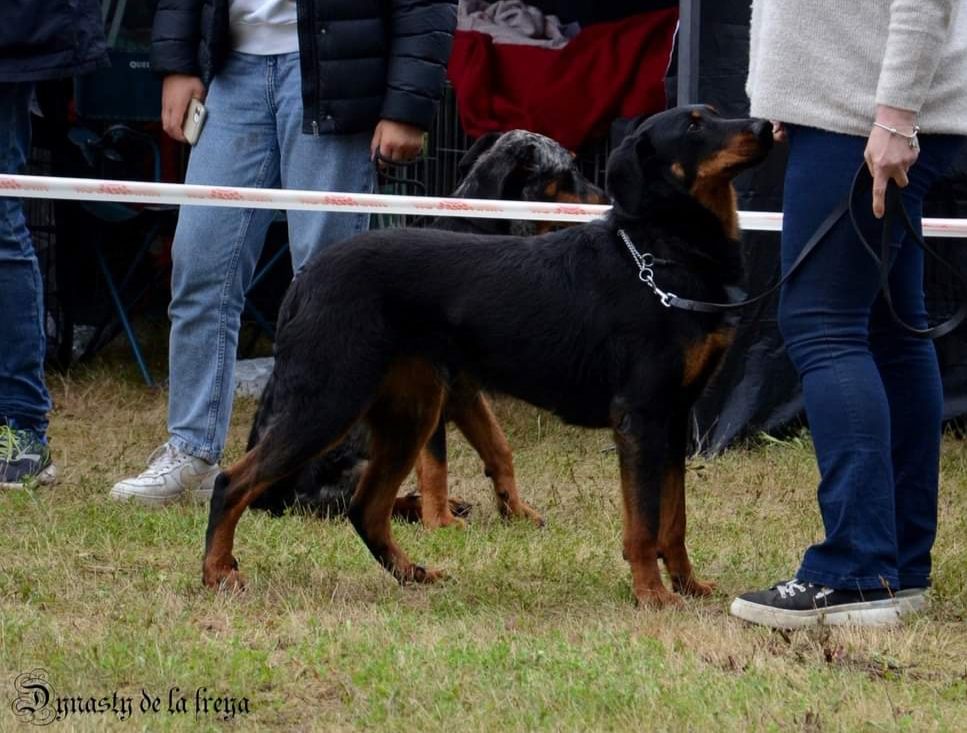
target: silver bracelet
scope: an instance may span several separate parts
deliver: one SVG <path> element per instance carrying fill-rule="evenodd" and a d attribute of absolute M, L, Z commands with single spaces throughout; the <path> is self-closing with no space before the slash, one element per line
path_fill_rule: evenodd
<path fill-rule="evenodd" d="M 873 125 L 889 132 L 895 136 L 899 136 L 907 140 L 909 147 L 915 150 L 919 150 L 920 146 L 919 145 L 918 134 L 920 131 L 919 125 L 914 125 L 912 129 L 912 133 L 908 134 L 901 132 L 897 129 L 876 121 L 874 121 Z"/>

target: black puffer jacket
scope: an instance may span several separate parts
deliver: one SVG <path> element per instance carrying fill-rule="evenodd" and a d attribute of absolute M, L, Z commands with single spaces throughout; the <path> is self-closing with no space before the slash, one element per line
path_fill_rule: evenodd
<path fill-rule="evenodd" d="M 371 130 L 379 119 L 391 119 L 428 129 L 443 87 L 456 19 L 456 2 L 448 0 L 297 0 L 304 114 L 302 127 L 306 133 L 345 133 Z M 182 73 L 200 76 L 207 83 L 216 75 L 230 50 L 228 0 L 160 0 L 154 22 L 151 58 L 152 68 L 160 74 Z"/>
<path fill-rule="evenodd" d="M 48 80 L 81 74 L 108 64 L 106 44 L 99 0 L 19 0 L 0 0 L 3 11 L 0 15 L 0 82 L 20 82 Z"/>

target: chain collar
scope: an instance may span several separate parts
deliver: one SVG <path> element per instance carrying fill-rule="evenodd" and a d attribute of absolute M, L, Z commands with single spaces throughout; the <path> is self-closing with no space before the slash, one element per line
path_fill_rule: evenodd
<path fill-rule="evenodd" d="M 673 300 L 679 298 L 674 293 L 664 291 L 658 287 L 654 280 L 654 266 L 657 260 L 652 254 L 647 252 L 643 254 L 638 251 L 627 234 L 623 229 L 618 229 L 617 233 L 628 249 L 639 271 L 638 276 L 659 299 L 663 306 L 670 308 Z"/>

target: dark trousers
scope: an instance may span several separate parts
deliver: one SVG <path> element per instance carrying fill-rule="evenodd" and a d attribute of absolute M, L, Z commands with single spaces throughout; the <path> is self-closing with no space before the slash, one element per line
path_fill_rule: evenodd
<path fill-rule="evenodd" d="M 21 198 L 0 197 L 0 421 L 42 433 L 46 431 L 50 400 L 44 381 L 45 336 L 42 279 L 32 241 L 26 226 Z M 11 174 L 23 173 L 29 148 L 30 132 L 29 105 L 32 93 L 32 83 L 0 83 L 0 171 Z"/>
<path fill-rule="evenodd" d="M 934 343 L 906 334 L 892 319 L 879 293 L 878 266 L 862 247 L 845 217 L 781 291 L 779 320 L 786 347 L 802 381 L 806 410 L 821 476 L 818 494 L 826 538 L 808 549 L 796 577 L 834 588 L 855 589 L 922 587 L 929 585 L 932 547 L 936 532 L 939 461 L 943 394 Z M 862 163 L 867 139 L 795 126 L 790 129 L 790 157 L 785 181 L 782 262 L 784 271 L 826 217 L 847 194 L 855 172 Z M 897 229 L 890 280 L 895 307 L 905 322 L 922 328 L 928 325 L 924 302 L 922 249 Z M 920 229 L 923 196 L 944 171 L 964 140 L 951 136 L 922 136 L 922 150 L 902 199 L 915 226 Z M 878 248 L 881 229 L 865 196 L 860 219 L 868 240 Z"/>

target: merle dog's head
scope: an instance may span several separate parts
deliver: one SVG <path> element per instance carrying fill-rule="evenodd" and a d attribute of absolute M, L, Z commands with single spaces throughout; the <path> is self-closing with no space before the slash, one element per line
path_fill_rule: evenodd
<path fill-rule="evenodd" d="M 461 159 L 458 170 L 463 179 L 453 195 L 457 197 L 592 204 L 607 204 L 609 200 L 603 190 L 591 183 L 580 171 L 572 153 L 551 138 L 526 130 L 514 130 L 504 133 L 489 133 L 479 138 Z M 521 235 L 540 233 L 562 226 L 551 222 L 511 221 L 509 233 Z"/>
<path fill-rule="evenodd" d="M 642 217 L 657 195 L 672 190 L 688 192 L 724 220 L 729 207 L 734 212 L 734 191 L 731 180 L 740 172 L 762 161 L 772 147 L 772 126 L 768 121 L 755 119 L 725 119 L 710 106 L 696 105 L 676 108 L 652 116 L 637 124 L 610 156 L 607 171 L 607 187 L 614 206 L 614 216 L 619 219 L 633 219 Z"/>

